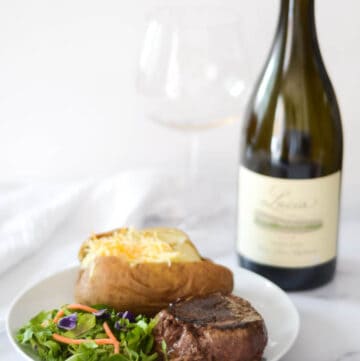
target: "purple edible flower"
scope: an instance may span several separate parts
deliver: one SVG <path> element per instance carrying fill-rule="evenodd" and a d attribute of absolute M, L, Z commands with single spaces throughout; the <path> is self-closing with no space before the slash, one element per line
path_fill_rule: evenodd
<path fill-rule="evenodd" d="M 114 328 L 119 331 L 124 329 L 123 325 L 122 327 L 119 321 L 116 321 L 114 325 Z"/>
<path fill-rule="evenodd" d="M 123 319 L 127 319 L 130 322 L 135 322 L 135 318 L 134 314 L 129 311 L 125 311 L 121 316 Z"/>
<path fill-rule="evenodd" d="M 77 315 L 78 314 L 74 313 L 70 315 L 62 318 L 58 321 L 57 326 L 62 329 L 67 330 L 73 330 L 77 325 Z"/>
<path fill-rule="evenodd" d="M 96 317 L 96 318 L 103 319 L 108 319 L 110 316 L 110 314 L 107 309 L 102 309 L 100 310 L 96 311 L 98 312 L 93 312 L 93 315 L 97 316 Z"/>

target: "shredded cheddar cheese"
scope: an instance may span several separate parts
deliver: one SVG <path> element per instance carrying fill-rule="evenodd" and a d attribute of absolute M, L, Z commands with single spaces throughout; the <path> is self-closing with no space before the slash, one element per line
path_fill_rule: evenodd
<path fill-rule="evenodd" d="M 99 256 L 115 256 L 123 258 L 132 265 L 140 263 L 159 263 L 186 262 L 199 261 L 201 258 L 195 247 L 188 238 L 188 236 L 180 230 L 168 228 L 158 228 L 139 230 L 125 228 L 114 231 L 111 234 L 100 236 L 93 235 L 84 245 L 83 253 L 80 257 L 81 259 L 82 267 L 87 267 L 92 264 L 93 260 Z"/>

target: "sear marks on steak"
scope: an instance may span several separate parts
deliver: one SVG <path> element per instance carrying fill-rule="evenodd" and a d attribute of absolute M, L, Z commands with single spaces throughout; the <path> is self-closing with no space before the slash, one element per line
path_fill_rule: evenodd
<path fill-rule="evenodd" d="M 195 298 L 170 304 L 168 308 L 157 315 L 158 322 L 154 330 L 156 349 L 159 355 L 163 357 L 161 346 L 162 339 L 167 343 L 168 360 L 175 361 L 260 361 L 267 342 L 267 333 L 264 321 L 260 315 L 246 300 L 232 295 L 224 296 L 219 293 L 204 297 Z"/>

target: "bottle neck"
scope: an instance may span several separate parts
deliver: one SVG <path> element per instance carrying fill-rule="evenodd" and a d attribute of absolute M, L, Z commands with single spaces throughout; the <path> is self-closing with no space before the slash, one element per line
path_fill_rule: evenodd
<path fill-rule="evenodd" d="M 315 30 L 314 4 L 314 0 L 281 0 L 281 13 L 282 17 L 289 20 L 289 25 L 298 29 L 305 33 L 309 30 Z"/>
<path fill-rule="evenodd" d="M 314 5 L 314 0 L 281 0 L 281 8 L 278 29 L 278 36 L 285 47 L 286 56 L 296 55 L 297 58 L 305 58 L 309 52 L 318 51 L 318 44 L 316 32 Z"/>

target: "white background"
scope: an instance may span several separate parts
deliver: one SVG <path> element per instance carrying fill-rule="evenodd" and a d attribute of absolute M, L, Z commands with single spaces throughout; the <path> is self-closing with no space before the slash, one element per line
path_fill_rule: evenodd
<path fill-rule="evenodd" d="M 134 82 L 136 66 L 143 29 L 144 15 L 150 7 L 161 4 L 161 1 L 89 0 L 0 0 L 0 182 L 36 182 L 42 180 L 60 180 L 112 174 L 125 169 L 158 166 L 164 168 L 173 168 L 182 164 L 186 154 L 188 135 L 153 124 L 143 118 L 136 96 Z M 319 37 L 324 59 L 337 92 L 342 113 L 345 133 L 344 211 L 354 209 L 360 202 L 360 193 L 356 190 L 360 180 L 360 102 L 359 98 L 360 80 L 360 0 L 318 0 L 316 6 Z M 278 10 L 278 0 L 228 0 L 227 5 L 239 11 L 243 26 L 244 47 L 251 65 L 248 77 L 253 81 L 264 61 L 273 37 Z M 234 179 L 238 149 L 239 122 L 226 127 L 201 133 L 201 166 L 210 169 L 220 177 Z M 163 0 L 163 4 L 175 4 L 175 0 Z"/>

